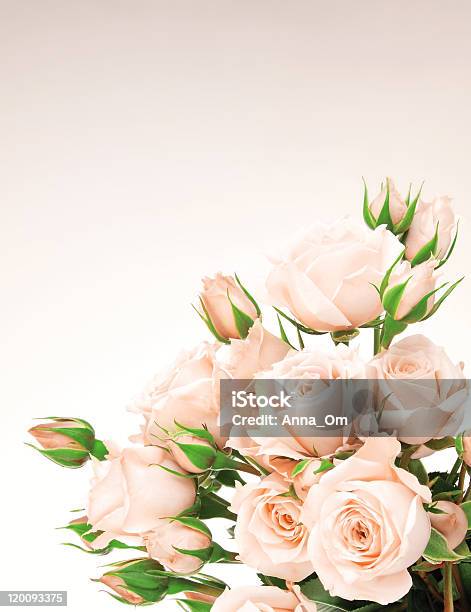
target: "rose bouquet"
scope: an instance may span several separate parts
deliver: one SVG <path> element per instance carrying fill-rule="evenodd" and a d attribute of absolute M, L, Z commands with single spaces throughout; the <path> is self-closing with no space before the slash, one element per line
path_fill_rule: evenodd
<path fill-rule="evenodd" d="M 303 230 L 275 257 L 265 285 L 277 319 L 277 333 L 268 330 L 259 304 L 237 275 L 206 278 L 195 310 L 215 338 L 181 354 L 167 370 L 158 374 L 129 407 L 143 418 L 140 433 L 131 436 L 132 445 L 123 449 L 97 438 L 93 426 L 79 418 L 53 417 L 30 429 L 40 453 L 63 467 L 76 468 L 91 464 L 93 474 L 85 512 L 65 527 L 79 538 L 76 547 L 95 555 L 120 555 L 99 579 L 120 602 L 143 606 L 171 597 L 185 610 L 196 612 L 284 612 L 406 610 L 471 610 L 471 554 L 467 539 L 471 522 L 471 489 L 468 474 L 471 463 L 471 439 L 466 434 L 468 387 L 461 364 L 454 364 L 443 349 L 421 334 L 396 338 L 409 327 L 433 316 L 460 281 L 449 283 L 438 280 L 458 238 L 458 223 L 448 197 L 424 203 L 419 193 L 403 198 L 389 178 L 371 203 L 365 183 L 363 206 L 364 224 L 344 219 L 329 226 L 318 224 Z M 282 385 L 298 400 L 294 408 L 271 413 L 275 421 L 283 411 L 283 428 L 255 428 L 248 417 L 226 426 L 222 411 L 224 388 L 240 382 L 261 392 Z M 345 411 L 345 388 L 353 389 L 349 420 L 332 419 L 327 433 L 314 425 L 295 426 L 289 418 L 305 409 L 315 418 L 333 408 Z M 231 587 L 207 572 L 215 563 L 242 563 L 254 570 L 253 585 Z M 211 530 L 214 517 L 227 521 L 227 544 L 215 541 Z M 455 454 L 447 470 L 428 472 L 428 455 L 444 452 L 443 465 Z M 358 346 L 364 337 L 372 348 L 370 356 L 362 359 Z"/>

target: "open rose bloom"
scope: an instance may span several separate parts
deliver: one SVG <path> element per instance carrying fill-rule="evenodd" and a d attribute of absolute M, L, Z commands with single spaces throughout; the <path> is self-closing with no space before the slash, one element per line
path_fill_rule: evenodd
<path fill-rule="evenodd" d="M 41 455 L 64 467 L 90 469 L 90 489 L 83 491 L 83 511 L 62 523 L 79 539 L 77 547 L 91 554 L 109 554 L 111 559 L 97 579 L 117 601 L 138 606 L 174 599 L 189 612 L 375 612 L 380 609 L 419 612 L 465 612 L 471 610 L 471 418 L 469 386 L 462 357 L 426 336 L 421 323 L 436 314 L 460 282 L 447 279 L 445 264 L 456 244 L 457 219 L 449 198 L 439 197 L 426 204 L 419 195 L 404 197 L 389 177 L 370 203 L 366 186 L 362 210 L 366 224 L 346 218 L 327 225 L 312 218 L 271 261 L 266 280 L 266 303 L 235 274 L 205 276 L 195 309 L 202 322 L 200 342 L 170 361 L 128 405 L 137 418 L 124 449 L 112 442 L 114 431 L 106 431 L 102 441 L 88 421 L 72 417 L 52 417 L 29 430 Z M 463 322 L 441 319 L 448 335 L 459 334 Z M 215 564 L 232 564 L 224 571 Z"/>

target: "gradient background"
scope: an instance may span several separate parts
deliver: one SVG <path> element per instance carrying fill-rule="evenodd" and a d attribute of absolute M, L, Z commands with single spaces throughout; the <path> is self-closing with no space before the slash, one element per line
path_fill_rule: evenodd
<path fill-rule="evenodd" d="M 82 506 L 87 492 L 88 470 L 70 472 L 43 461 L 21 443 L 32 417 L 53 414 L 80 415 L 93 421 L 100 436 L 114 431 L 119 442 L 138 427 L 135 417 L 123 411 L 128 401 L 180 349 L 208 336 L 189 306 L 203 274 L 237 270 L 247 285 L 256 290 L 263 276 L 264 251 L 291 232 L 319 217 L 327 221 L 347 213 L 361 216 L 362 174 L 369 180 L 371 193 L 387 173 L 396 178 L 400 188 L 426 180 L 424 196 L 449 193 L 463 219 L 461 241 L 444 274 L 451 279 L 469 272 L 471 255 L 469 156 L 471 133 L 470 35 L 471 4 L 467 1 L 441 2 L 315 1 L 141 0 L 0 0 L 0 186 L 1 302 L 2 452 L 0 517 L 2 526 L 0 589 L 69 589 L 69 610 L 119 608 L 86 578 L 99 575 L 95 566 L 106 562 L 57 545 L 65 536 L 53 528 L 68 522 L 68 509 Z M 467 280 L 423 329 L 455 359 L 469 361 L 471 289 Z M 248 580 L 253 572 L 235 567 L 220 571 L 235 584 Z"/>

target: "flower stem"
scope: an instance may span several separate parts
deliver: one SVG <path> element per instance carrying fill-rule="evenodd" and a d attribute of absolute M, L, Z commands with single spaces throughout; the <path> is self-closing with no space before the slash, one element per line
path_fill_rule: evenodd
<path fill-rule="evenodd" d="M 453 586 L 452 563 L 447 561 L 444 566 L 444 586 L 443 590 L 444 594 L 444 612 L 454 612 L 453 591 Z"/>
<path fill-rule="evenodd" d="M 378 354 L 380 350 L 380 337 L 381 331 L 379 327 L 374 327 L 374 350 L 373 348 L 374 355 Z"/>

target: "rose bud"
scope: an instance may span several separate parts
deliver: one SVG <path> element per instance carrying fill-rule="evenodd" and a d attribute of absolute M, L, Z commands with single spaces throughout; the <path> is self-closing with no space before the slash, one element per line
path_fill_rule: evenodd
<path fill-rule="evenodd" d="M 121 578 L 113 575 L 105 575 L 99 580 L 104 584 L 115 591 L 118 595 L 128 603 L 135 605 L 140 605 L 145 603 L 145 599 L 141 596 L 134 593 L 126 588 L 125 583 Z"/>
<path fill-rule="evenodd" d="M 453 236 L 456 237 L 457 225 L 457 219 L 451 203 L 451 199 L 447 197 L 439 197 L 428 203 L 420 201 L 407 235 L 405 256 L 414 265 L 428 259 L 431 255 L 438 260 L 445 260 L 451 252 Z"/>
<path fill-rule="evenodd" d="M 380 193 L 372 201 L 369 206 L 370 211 L 376 220 L 376 221 L 380 220 L 381 213 L 385 204 L 389 204 L 389 214 L 393 225 L 388 229 L 393 229 L 393 226 L 399 223 L 403 218 L 407 211 L 408 207 L 405 201 L 397 190 L 391 178 L 387 178 L 386 183 L 382 188 Z M 387 196 L 388 198 L 388 202 L 386 202 Z"/>
<path fill-rule="evenodd" d="M 173 439 L 168 441 L 168 446 L 175 460 L 184 471 L 195 474 L 199 474 L 211 468 L 217 456 L 217 450 L 214 444 L 195 435 L 180 432 L 175 435 Z"/>
<path fill-rule="evenodd" d="M 43 450 L 36 447 L 38 451 L 46 457 L 58 464 L 64 467 L 75 468 L 82 466 L 90 457 L 90 452 L 93 451 L 95 444 L 95 434 L 92 426 L 88 423 L 80 419 L 72 418 L 63 418 L 53 417 L 49 423 L 43 423 L 30 428 L 29 432 L 41 446 Z"/>
<path fill-rule="evenodd" d="M 171 520 L 160 520 L 155 528 L 146 534 L 145 539 L 146 547 L 150 557 L 158 561 L 170 570 L 179 574 L 192 574 L 197 572 L 211 556 L 212 551 L 211 547 L 212 541 L 211 533 L 203 522 L 194 518 L 182 517 Z"/>
<path fill-rule="evenodd" d="M 218 272 L 214 278 L 203 277 L 203 289 L 200 294 L 201 309 L 197 311 L 215 337 L 220 341 L 227 343 L 232 338 L 238 339 L 246 337 L 250 328 L 255 320 L 260 316 L 260 310 L 254 299 L 242 285 L 237 277 L 226 276 Z"/>
<path fill-rule="evenodd" d="M 433 306 L 434 302 L 434 293 L 436 286 L 437 276 L 434 272 L 437 265 L 436 260 L 430 260 L 411 269 L 407 261 L 402 263 L 402 268 L 393 286 L 388 288 L 383 297 L 383 305 L 386 311 L 391 315 L 394 320 L 400 320 L 407 319 L 407 322 L 416 322 L 426 316 Z M 417 308 L 420 302 L 422 307 Z"/>
<path fill-rule="evenodd" d="M 432 526 L 444 536 L 448 543 L 450 550 L 454 549 L 465 539 L 468 528 L 468 519 L 461 507 L 454 503 L 449 501 L 438 501 L 434 506 L 445 513 L 441 514 L 428 512 Z"/>
<path fill-rule="evenodd" d="M 164 574 L 162 565 L 155 560 L 147 558 L 121 562 L 111 565 L 112 569 L 104 574 L 97 582 L 101 582 L 115 591 L 118 595 L 117 599 L 136 605 L 142 605 L 157 602 L 164 598 L 168 591 L 170 578 Z"/>

